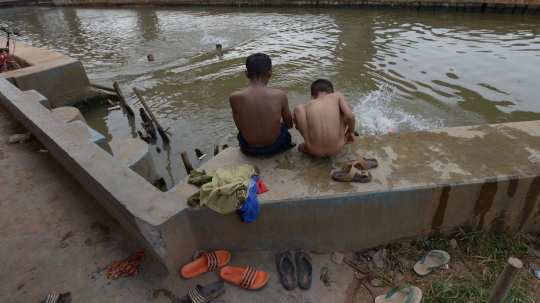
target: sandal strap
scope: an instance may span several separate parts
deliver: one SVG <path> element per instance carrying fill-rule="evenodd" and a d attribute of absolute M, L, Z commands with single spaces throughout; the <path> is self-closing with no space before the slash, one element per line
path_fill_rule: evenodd
<path fill-rule="evenodd" d="M 367 163 L 365 157 L 361 156 L 360 156 L 353 162 L 352 163 L 353 167 L 355 164 L 359 164 L 363 167 L 361 168 L 367 169 L 371 168 L 371 165 Z"/>
<path fill-rule="evenodd" d="M 430 251 L 424 255 L 420 261 L 420 264 L 424 264 L 426 259 L 429 254 L 436 254 L 440 256 L 441 256 L 442 260 L 440 265 L 426 268 L 427 271 L 432 271 L 444 265 L 445 263 L 445 256 L 441 252 L 435 251 Z"/>
<path fill-rule="evenodd" d="M 60 295 L 60 293 L 49 293 L 44 302 L 45 303 L 57 303 L 59 299 Z"/>
<path fill-rule="evenodd" d="M 211 253 L 206 253 L 206 255 L 208 259 L 208 265 L 207 269 L 210 270 L 214 270 L 218 268 L 219 264 L 219 260 L 215 252 L 209 252 Z"/>
<path fill-rule="evenodd" d="M 349 173 L 345 176 L 343 180 L 348 182 L 352 180 L 355 177 L 356 173 L 357 173 L 364 176 L 368 176 L 366 172 L 364 171 L 360 171 L 353 166 L 351 166 Z"/>
<path fill-rule="evenodd" d="M 195 303 L 202 303 L 206 300 L 203 295 L 199 292 L 198 285 L 189 290 L 188 295 L 192 302 Z"/>
<path fill-rule="evenodd" d="M 246 288 L 250 288 L 253 283 L 254 280 L 256 275 L 257 275 L 258 270 L 254 268 L 247 266 L 242 279 L 239 285 L 240 286 Z"/>
<path fill-rule="evenodd" d="M 403 303 L 410 303 L 414 295 L 414 290 L 413 292 L 412 288 L 407 285 L 403 284 L 404 285 L 399 285 L 393 288 L 385 297 L 385 298 L 389 298 L 393 296 L 400 288 L 405 288 L 409 290 L 410 291 L 408 296 L 405 302 Z"/>

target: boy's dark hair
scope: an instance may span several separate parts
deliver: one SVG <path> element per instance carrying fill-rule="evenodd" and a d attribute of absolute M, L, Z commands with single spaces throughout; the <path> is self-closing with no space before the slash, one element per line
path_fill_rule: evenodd
<path fill-rule="evenodd" d="M 272 68 L 272 63 L 270 58 L 266 54 L 262 53 L 257 53 L 249 56 L 246 60 L 246 68 L 250 75 L 255 78 L 259 78 L 265 76 Z"/>
<path fill-rule="evenodd" d="M 315 81 L 314 81 L 311 86 L 311 95 L 314 96 L 321 92 L 332 93 L 334 93 L 333 85 L 332 84 L 329 80 L 323 79 L 319 79 Z"/>

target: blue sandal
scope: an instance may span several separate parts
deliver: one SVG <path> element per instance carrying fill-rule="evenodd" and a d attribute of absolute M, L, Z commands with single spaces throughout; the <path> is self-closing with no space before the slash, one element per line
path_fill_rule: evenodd
<path fill-rule="evenodd" d="M 394 287 L 386 296 L 382 295 L 375 298 L 375 303 L 420 303 L 422 298 L 422 291 L 418 288 L 413 286 L 411 287 L 407 285 L 401 285 Z"/>
<path fill-rule="evenodd" d="M 420 276 L 425 276 L 431 273 L 437 269 L 448 264 L 450 259 L 450 255 L 446 252 L 441 250 L 432 250 L 424 255 L 421 260 L 416 263 L 413 268 L 416 273 Z"/>

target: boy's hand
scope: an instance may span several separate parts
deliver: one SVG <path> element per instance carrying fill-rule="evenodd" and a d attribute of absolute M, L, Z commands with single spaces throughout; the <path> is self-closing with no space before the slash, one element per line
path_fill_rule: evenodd
<path fill-rule="evenodd" d="M 354 133 L 354 131 L 347 131 L 345 134 L 346 145 L 347 144 L 355 143 L 354 142 L 354 136 L 355 138 Z"/>

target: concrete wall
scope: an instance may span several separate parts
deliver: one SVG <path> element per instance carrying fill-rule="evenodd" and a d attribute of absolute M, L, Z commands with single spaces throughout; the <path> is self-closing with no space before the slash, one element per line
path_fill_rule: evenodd
<path fill-rule="evenodd" d="M 0 102 L 47 147 L 52 154 L 112 216 L 170 270 L 177 270 L 190 259 L 195 249 L 258 250 L 297 248 L 326 252 L 335 250 L 349 252 L 403 239 L 414 239 L 423 235 L 443 236 L 461 227 L 508 231 L 540 232 L 540 121 L 461 127 L 419 132 L 365 137 L 346 147 L 335 157 L 324 159 L 313 158 L 294 149 L 274 156 L 247 157 L 236 148 L 228 148 L 200 167 L 208 171 L 252 163 L 259 167 L 262 179 L 270 191 L 260 195 L 261 213 L 254 223 L 242 223 L 235 213 L 221 215 L 207 208 L 186 206 L 187 197 L 199 190 L 196 186 L 183 182 L 164 194 L 104 150 L 106 142 L 103 137 L 78 120 L 67 125 L 49 112 L 46 98 L 34 91 L 22 92 L 4 79 L 0 79 Z M 377 158 L 380 166 L 370 170 L 374 180 L 366 184 L 338 182 L 331 180 L 331 172 L 340 169 L 342 164 L 361 155 Z"/>
<path fill-rule="evenodd" d="M 324 7 L 337 8 L 351 8 L 360 9 L 365 8 L 388 9 L 424 10 L 437 11 L 479 12 L 519 14 L 540 14 L 540 0 L 441 0 L 419 1 L 409 0 L 387 1 L 367 1 L 355 0 L 325 1 L 311 0 L 307 1 L 285 0 L 270 1 L 268 0 L 210 0 L 206 1 L 194 0 L 82 0 L 53 0 L 54 5 L 112 5 L 116 6 L 123 5 L 168 5 L 213 6 L 231 6 L 235 7 L 250 6 L 275 7 L 279 6 L 284 7 L 290 6 L 320 8 Z"/>
<path fill-rule="evenodd" d="M 4 78 L 23 91 L 31 90 L 35 90 L 48 99 L 52 108 L 75 104 L 80 101 L 93 98 L 99 96 L 99 92 L 90 87 L 90 82 L 81 62 L 70 57 L 57 53 L 32 47 L 21 43 L 17 43 L 16 55 L 17 59 L 21 64 L 21 69 L 5 73 L 0 73 L 0 78 Z M 5 45 L 5 38 L 0 38 L 0 45 Z"/>

